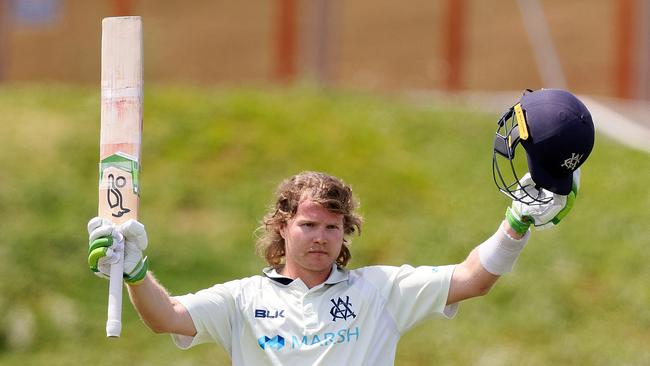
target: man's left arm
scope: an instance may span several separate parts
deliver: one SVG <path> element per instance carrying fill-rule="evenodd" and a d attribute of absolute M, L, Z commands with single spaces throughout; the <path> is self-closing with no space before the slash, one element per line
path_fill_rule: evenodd
<path fill-rule="evenodd" d="M 508 221 L 504 220 L 496 233 L 484 243 L 473 249 L 465 260 L 461 263 L 457 265 L 452 276 L 447 302 L 448 305 L 470 298 L 480 296 L 487 294 L 502 273 L 504 261 L 511 268 L 519 253 L 527 241 L 529 235 L 518 233 L 511 227 Z M 500 260 L 501 263 L 482 263 L 482 261 L 491 260 L 485 256 L 487 250 L 502 250 L 501 256 L 505 256 L 504 260 Z M 479 251 L 485 252 L 482 259 Z M 487 270 L 486 267 L 490 268 L 493 273 Z M 501 269 L 496 269 L 496 267 L 501 267 Z M 499 258 L 491 258 L 494 260 Z"/>
<path fill-rule="evenodd" d="M 447 304 L 453 304 L 466 299 L 487 294 L 499 277 L 504 274 L 511 271 L 521 251 L 528 241 L 530 234 L 530 225 L 540 229 L 549 228 L 558 224 L 571 210 L 576 199 L 580 182 L 580 168 L 574 172 L 572 189 L 568 196 L 556 194 L 541 188 L 537 188 L 528 173 L 520 180 L 520 185 L 536 196 L 549 199 L 543 204 L 528 204 L 516 199 L 506 211 L 506 217 L 497 232 L 484 242 L 472 250 L 467 258 L 461 263 L 457 265 L 452 276 L 448 295 Z"/>

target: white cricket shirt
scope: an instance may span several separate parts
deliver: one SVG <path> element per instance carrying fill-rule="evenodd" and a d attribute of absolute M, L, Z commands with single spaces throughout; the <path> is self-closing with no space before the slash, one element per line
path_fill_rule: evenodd
<path fill-rule="evenodd" d="M 300 279 L 292 280 L 268 268 L 260 275 L 219 284 L 196 293 L 175 297 L 187 308 L 198 333 L 193 337 L 172 335 L 175 344 L 183 350 L 201 343 L 214 342 L 221 344 L 231 357 L 233 365 L 393 365 L 398 341 L 401 334 L 425 318 L 439 316 L 451 319 L 457 311 L 457 305 L 445 306 L 454 266 L 434 267 L 430 266 L 414 267 L 371 266 L 352 270 L 342 269 L 334 265 L 329 278 L 322 284 L 309 289 Z"/>

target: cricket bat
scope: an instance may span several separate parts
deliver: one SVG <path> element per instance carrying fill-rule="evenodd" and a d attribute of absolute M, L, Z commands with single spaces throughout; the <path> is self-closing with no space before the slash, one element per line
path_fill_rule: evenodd
<path fill-rule="evenodd" d="M 141 18 L 136 16 L 104 18 L 102 23 L 101 70 L 101 114 L 98 215 L 109 220 L 119 225 L 129 219 L 137 219 L 138 213 L 140 186 L 139 181 L 143 102 L 143 64 L 142 25 Z M 106 327 L 107 337 L 119 337 L 121 333 L 121 323 L 123 280 L 124 249 L 114 251 L 120 259 L 111 264 L 108 303 L 108 317 Z M 118 247 L 120 240 L 116 239 L 113 247 Z"/>

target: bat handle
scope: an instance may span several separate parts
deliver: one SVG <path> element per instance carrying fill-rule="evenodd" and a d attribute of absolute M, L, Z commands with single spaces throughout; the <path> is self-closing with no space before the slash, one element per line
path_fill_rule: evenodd
<path fill-rule="evenodd" d="M 122 302 L 123 280 L 124 256 L 124 251 L 122 250 L 118 252 L 119 256 L 119 261 L 111 265 L 110 270 L 108 305 L 108 310 L 106 328 L 107 337 L 120 337 L 122 324 L 121 323 Z"/>

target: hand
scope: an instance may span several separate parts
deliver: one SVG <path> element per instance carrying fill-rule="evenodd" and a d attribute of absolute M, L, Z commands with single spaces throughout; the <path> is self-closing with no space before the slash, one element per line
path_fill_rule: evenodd
<path fill-rule="evenodd" d="M 147 246 L 147 236 L 144 225 L 132 219 L 118 226 L 105 219 L 95 217 L 88 222 L 89 244 L 88 263 L 91 270 L 100 277 L 110 278 L 110 265 L 118 260 L 120 251 L 124 250 L 124 280 L 130 284 L 139 283 L 145 276 L 148 269 L 148 262 L 146 257 L 143 258 L 143 251 Z"/>
<path fill-rule="evenodd" d="M 526 192 L 518 191 L 522 198 L 526 194 L 532 197 L 536 197 L 541 201 L 549 201 L 546 203 L 525 203 L 520 201 L 514 200 L 511 206 L 506 210 L 506 218 L 511 227 L 520 234 L 524 234 L 532 224 L 537 229 L 546 229 L 557 225 L 571 210 L 577 195 L 580 183 L 580 169 L 576 169 L 573 174 L 573 184 L 571 192 L 566 196 L 553 193 L 545 189 L 536 187 L 529 173 L 527 173 L 519 182 Z"/>

